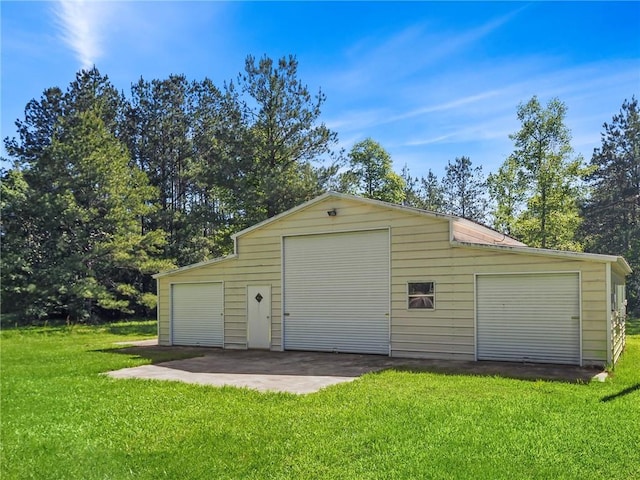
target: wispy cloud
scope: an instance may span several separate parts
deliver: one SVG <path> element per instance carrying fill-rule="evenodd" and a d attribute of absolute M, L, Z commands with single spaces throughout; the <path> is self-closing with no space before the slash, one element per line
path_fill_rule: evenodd
<path fill-rule="evenodd" d="M 107 24 L 108 3 L 82 0 L 60 0 L 54 4 L 54 13 L 60 37 L 75 54 L 82 68 L 91 68 L 103 54 L 102 43 L 102 26 Z"/>
<path fill-rule="evenodd" d="M 455 99 L 448 102 L 431 105 L 416 109 L 390 117 L 384 123 L 396 122 L 397 121 L 404 120 L 431 113 L 449 111 L 447 110 L 452 110 L 495 97 L 500 95 L 502 91 L 496 90 L 492 90 L 456 99 Z"/>
<path fill-rule="evenodd" d="M 413 173 L 422 174 L 428 167 L 441 174 L 445 164 L 457 155 L 469 155 L 476 164 L 483 165 L 486 172 L 495 171 L 514 147 L 508 136 L 520 128 L 516 113 L 517 105 L 537 95 L 544 104 L 554 96 L 567 104 L 568 112 L 565 122 L 573 134 L 572 144 L 576 153 L 588 158 L 599 143 L 602 123 L 610 120 L 624 100 L 637 92 L 638 60 L 606 60 L 575 65 L 566 64 L 560 57 L 532 55 L 518 57 L 494 57 L 491 63 L 479 62 L 456 63 L 403 83 L 403 88 L 379 94 L 378 108 L 370 109 L 370 103 L 354 101 L 358 92 L 351 90 L 346 100 L 353 105 L 332 121 L 347 138 L 370 136 L 381 143 L 391 154 L 397 170 L 407 163 Z M 458 150 L 451 154 L 452 145 Z M 344 147 L 349 150 L 348 142 L 344 142 Z"/>
<path fill-rule="evenodd" d="M 505 25 L 520 13 L 526 7 L 522 7 L 507 14 L 490 20 L 468 30 L 456 31 L 437 30 L 427 22 L 419 23 L 407 26 L 391 35 L 382 38 L 371 35 L 358 41 L 344 52 L 345 60 L 350 64 L 349 68 L 331 72 L 322 84 L 335 85 L 344 88 L 367 91 L 372 84 L 382 84 L 390 86 L 401 84 L 416 75 L 421 75 L 452 57 L 458 55 Z"/>

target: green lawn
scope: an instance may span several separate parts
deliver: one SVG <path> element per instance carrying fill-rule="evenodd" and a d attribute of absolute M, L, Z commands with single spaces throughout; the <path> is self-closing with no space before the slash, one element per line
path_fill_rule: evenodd
<path fill-rule="evenodd" d="M 386 478 L 519 479 L 523 478 L 620 479 L 640 478 L 640 335 L 630 336 L 626 352 L 607 383 L 574 384 L 513 380 L 501 378 L 388 371 L 363 377 L 359 381 L 335 386 L 312 395 L 268 394 L 233 388 L 219 388 L 143 380 L 114 380 L 98 374 L 110 370 L 144 364 L 150 360 L 113 352 L 113 342 L 148 336 L 154 329 L 152 322 L 101 327 L 6 329 L 1 335 L 1 478 L 101 479 L 326 478 Z"/>

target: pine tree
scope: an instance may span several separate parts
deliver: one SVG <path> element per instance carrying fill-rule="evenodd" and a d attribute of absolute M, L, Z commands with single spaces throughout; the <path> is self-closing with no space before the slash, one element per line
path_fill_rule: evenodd
<path fill-rule="evenodd" d="M 400 175 L 404 183 L 404 197 L 403 204 L 410 207 L 421 208 L 420 189 L 420 179 L 417 177 L 412 177 L 407 164 L 405 164 Z"/>
<path fill-rule="evenodd" d="M 429 169 L 426 177 L 412 177 L 406 164 L 401 176 L 405 183 L 405 199 L 404 204 L 413 207 L 436 212 L 445 212 L 443 188 L 435 174 Z"/>
<path fill-rule="evenodd" d="M 455 159 L 453 163 L 449 162 L 446 168 L 446 173 L 442 183 L 445 212 L 455 215 L 470 219 L 479 222 L 484 222 L 488 208 L 486 199 L 484 196 L 485 184 L 485 180 L 482 173 L 482 167 L 473 167 L 471 160 L 467 157 L 463 156 Z"/>
<path fill-rule="evenodd" d="M 167 79 L 148 82 L 142 79 L 132 86 L 132 98 L 126 114 L 127 142 L 132 158 L 131 163 L 146 172 L 150 182 L 157 190 L 157 196 L 152 203 L 157 207 L 154 213 L 145 218 L 146 229 L 161 229 L 167 233 L 168 241 L 163 253 L 165 257 L 173 259 L 180 265 L 198 262 L 227 252 L 216 249 L 215 235 L 210 235 L 210 222 L 216 222 L 217 218 L 205 207 L 211 200 L 205 193 L 208 189 L 201 186 L 201 178 L 205 160 L 202 152 L 197 150 L 195 141 L 205 135 L 213 135 L 210 129 L 203 132 L 202 127 L 210 122 L 199 108 L 198 99 L 206 94 L 199 83 L 189 83 L 184 75 L 172 75 Z"/>
<path fill-rule="evenodd" d="M 598 253 L 622 255 L 628 260 L 634 272 L 627 282 L 628 289 L 629 311 L 636 314 L 640 313 L 640 115 L 637 98 L 632 97 L 631 101 L 625 100 L 618 115 L 614 115 L 611 123 L 604 123 L 600 147 L 595 149 L 590 162 L 591 172 L 588 178 L 591 189 L 591 194 L 582 207 L 583 224 L 580 233 L 587 249 Z"/>
<path fill-rule="evenodd" d="M 325 181 L 338 169 L 335 165 L 324 168 L 314 168 L 312 162 L 323 159 L 330 160 L 332 156 L 332 147 L 337 143 L 337 135 L 329 130 L 319 119 L 325 96 L 320 90 L 314 97 L 298 78 L 298 63 L 294 56 L 284 57 L 275 62 L 266 56 L 257 61 L 250 55 L 245 61 L 245 72 L 238 77 L 238 84 L 241 92 L 249 97 L 241 103 L 245 122 L 247 128 L 241 151 L 236 154 L 237 163 L 234 169 L 233 183 L 229 186 L 236 204 L 235 208 L 247 226 L 273 216 L 315 196 L 323 190 Z"/>
<path fill-rule="evenodd" d="M 421 178 L 421 208 L 435 212 L 445 212 L 445 204 L 443 188 L 436 175 L 429 169 L 427 176 Z"/>
<path fill-rule="evenodd" d="M 32 319 L 53 315 L 65 315 L 74 320 L 83 320 L 106 313 L 148 312 L 155 304 L 150 274 L 171 265 L 158 259 L 159 249 L 164 239 L 161 231 L 143 231 L 141 218 L 150 211 L 149 205 L 154 193 L 142 171 L 129 167 L 129 154 L 104 120 L 105 112 L 111 111 L 101 97 L 78 91 L 75 82 L 63 96 L 58 88 L 46 90 L 41 101 L 32 101 L 28 106 L 24 121 L 19 122 L 19 138 L 6 141 L 7 150 L 15 161 L 14 167 L 3 175 L 2 230 L 2 307 Z"/>
<path fill-rule="evenodd" d="M 66 164 L 66 169 L 58 170 L 55 190 L 41 197 L 42 207 L 51 209 L 47 221 L 54 219 L 51 232 L 62 232 L 58 235 L 51 233 L 56 247 L 40 267 L 41 271 L 50 272 L 51 286 L 67 300 L 63 307 L 75 318 L 90 317 L 105 310 L 132 314 L 137 307 L 154 308 L 155 297 L 145 293 L 144 277 L 169 264 L 154 258 L 165 239 L 162 231 L 154 230 L 143 233 L 140 219 L 151 211 L 149 204 L 155 193 L 143 172 L 129 166 L 129 156 L 122 144 L 108 131 L 101 118 L 94 112 L 89 110 L 72 117 L 74 121 L 62 138 L 55 140 L 52 146 L 52 160 L 59 165 Z"/>

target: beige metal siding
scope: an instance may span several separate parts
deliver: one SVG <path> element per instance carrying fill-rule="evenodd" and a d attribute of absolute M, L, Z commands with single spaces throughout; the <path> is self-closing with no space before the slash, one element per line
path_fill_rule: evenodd
<path fill-rule="evenodd" d="M 584 363 L 605 363 L 607 359 L 607 320 L 608 316 L 605 263 L 451 246 L 449 220 L 442 217 L 433 217 L 342 198 L 330 197 L 265 226 L 251 231 L 238 238 L 238 258 L 158 278 L 160 344 L 167 344 L 169 340 L 169 283 L 173 281 L 225 281 L 226 310 L 225 348 L 246 348 L 246 286 L 252 284 L 272 284 L 272 350 L 282 349 L 282 268 L 282 237 L 315 233 L 321 234 L 387 228 L 391 230 L 391 351 L 394 356 L 471 360 L 475 359 L 474 274 L 509 272 L 580 271 L 582 280 L 582 330 Z M 407 310 L 407 281 L 436 281 L 436 310 Z M 335 207 L 338 215 L 331 217 L 326 212 Z"/>
<path fill-rule="evenodd" d="M 389 230 L 369 231 L 288 237 L 284 238 L 284 347 L 288 350 L 332 351 L 336 352 L 389 354 Z"/>
<path fill-rule="evenodd" d="M 409 242 L 410 235 L 404 236 L 402 230 L 394 228 L 392 236 L 392 347 L 394 356 L 464 359 L 474 360 L 474 274 L 508 272 L 512 273 L 562 271 L 580 271 L 582 278 L 582 314 L 583 364 L 604 364 L 607 356 L 605 263 L 599 263 L 459 247 L 450 248 L 444 234 L 439 242 L 434 240 L 427 250 L 422 250 L 419 241 L 409 249 L 405 242 Z M 436 282 L 436 311 L 407 311 L 406 306 L 406 281 L 416 281 L 427 280 Z M 412 337 L 422 340 L 418 342 L 407 340 Z"/>
<path fill-rule="evenodd" d="M 272 285 L 272 336 L 279 332 L 281 304 L 280 277 L 280 268 L 279 255 L 274 258 L 272 253 L 267 249 L 261 257 L 252 261 L 236 258 L 230 260 L 176 273 L 165 277 L 158 278 L 159 303 L 159 344 L 164 345 L 170 344 L 170 294 L 169 283 L 174 282 L 224 281 L 225 303 L 225 321 L 224 330 L 225 348 L 238 348 L 243 349 L 247 347 L 246 333 L 247 329 L 247 310 L 246 287 L 251 284 Z M 279 239 L 275 239 L 275 243 L 279 248 Z"/>
<path fill-rule="evenodd" d="M 476 293 L 477 355 L 478 360 L 521 361 L 541 363 L 580 364 L 580 308 L 579 275 L 571 273 L 540 273 L 536 274 L 477 275 Z"/>

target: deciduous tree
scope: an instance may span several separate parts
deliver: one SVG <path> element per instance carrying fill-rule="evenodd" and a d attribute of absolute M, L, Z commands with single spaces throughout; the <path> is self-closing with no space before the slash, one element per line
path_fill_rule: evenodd
<path fill-rule="evenodd" d="M 552 99 L 545 108 L 535 96 L 528 103 L 518 105 L 517 116 L 521 124 L 521 130 L 509 136 L 514 142 L 515 150 L 490 183 L 492 193 L 497 202 L 496 219 L 500 226 L 505 226 L 529 246 L 573 250 L 581 250 L 582 246 L 574 238 L 580 223 L 579 202 L 583 194 L 583 179 L 588 171 L 583 167 L 581 157 L 573 155 L 570 132 L 564 123 L 567 107 L 557 99 Z"/>
<path fill-rule="evenodd" d="M 342 189 L 348 193 L 398 204 L 404 203 L 405 195 L 405 182 L 402 177 L 393 171 L 391 158 L 387 151 L 377 142 L 369 138 L 355 144 L 349 153 L 349 170 L 342 174 Z"/>
<path fill-rule="evenodd" d="M 487 179 L 487 187 L 490 198 L 494 201 L 495 207 L 493 211 L 493 218 L 494 228 L 509 235 L 515 235 L 517 231 L 517 221 L 525 196 L 527 189 L 526 180 L 524 176 L 523 171 L 519 168 L 515 157 L 511 156 L 501 165 L 496 174 L 490 174 Z"/>

